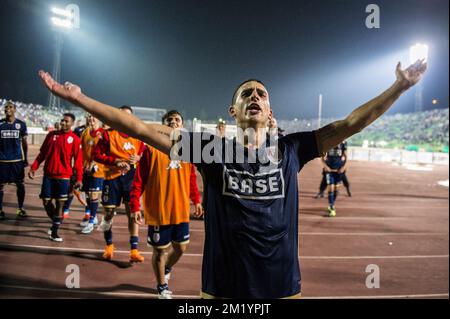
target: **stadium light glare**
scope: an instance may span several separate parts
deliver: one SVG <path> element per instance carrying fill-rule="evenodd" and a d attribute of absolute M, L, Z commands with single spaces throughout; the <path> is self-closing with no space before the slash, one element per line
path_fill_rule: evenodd
<path fill-rule="evenodd" d="M 422 59 L 428 60 L 428 45 L 419 43 L 418 43 L 413 46 L 411 46 L 410 51 L 410 62 L 411 64 L 416 62 L 417 60 Z"/>
<path fill-rule="evenodd" d="M 73 25 L 72 21 L 55 17 L 52 17 L 51 20 L 53 24 L 54 25 L 58 27 L 66 28 L 68 29 L 72 29 L 73 27 Z"/>
<path fill-rule="evenodd" d="M 62 16 L 68 18 L 73 18 L 73 13 L 71 11 L 58 8 L 54 7 L 52 9 L 51 7 L 51 12 L 55 14 L 56 15 Z"/>

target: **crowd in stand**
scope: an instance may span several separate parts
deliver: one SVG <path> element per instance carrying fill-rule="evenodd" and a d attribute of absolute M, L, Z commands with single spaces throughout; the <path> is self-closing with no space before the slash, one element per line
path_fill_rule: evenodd
<path fill-rule="evenodd" d="M 449 108 L 444 109 L 436 109 L 429 111 L 402 114 L 388 115 L 383 116 L 359 133 L 355 135 L 348 141 L 349 145 L 358 146 L 362 146 L 366 140 L 372 142 L 375 145 L 379 145 L 378 142 L 384 141 L 385 145 L 402 147 L 409 145 L 422 145 L 426 144 L 440 148 L 448 148 L 449 142 Z M 312 130 L 318 128 L 318 121 L 316 120 L 304 120 L 278 121 L 279 126 L 286 130 L 287 133 Z M 321 126 L 328 124 L 337 119 L 322 119 Z"/>
<path fill-rule="evenodd" d="M 63 114 L 69 111 L 65 108 L 56 108 L 46 107 L 38 104 L 26 103 L 15 101 L 16 109 L 16 116 L 27 124 L 28 127 L 39 127 L 45 130 L 52 129 L 55 122 L 59 122 Z M 0 99 L 0 106 L 2 110 L 7 101 L 6 99 Z M 82 115 L 78 110 L 77 115 Z"/>

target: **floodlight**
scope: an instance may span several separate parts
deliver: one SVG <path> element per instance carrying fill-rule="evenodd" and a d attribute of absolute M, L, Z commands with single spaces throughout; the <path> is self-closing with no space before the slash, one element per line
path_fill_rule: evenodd
<path fill-rule="evenodd" d="M 428 45 L 419 43 L 416 44 L 410 48 L 410 63 L 414 63 L 418 60 L 423 59 L 425 59 L 426 62 L 428 58 Z"/>

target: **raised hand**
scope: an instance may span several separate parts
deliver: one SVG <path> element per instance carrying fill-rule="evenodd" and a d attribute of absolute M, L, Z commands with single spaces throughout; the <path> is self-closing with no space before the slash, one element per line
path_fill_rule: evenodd
<path fill-rule="evenodd" d="M 51 91 L 54 95 L 74 103 L 81 94 L 81 91 L 80 87 L 74 84 L 67 82 L 63 85 L 55 81 L 49 73 L 41 70 L 39 71 L 39 75 L 42 81 L 49 91 Z"/>
<path fill-rule="evenodd" d="M 413 86 L 420 80 L 422 75 L 424 74 L 427 68 L 427 64 L 424 59 L 420 59 L 403 71 L 401 68 L 401 64 L 400 61 L 397 65 L 396 71 L 397 81 L 402 89 L 406 90 Z"/>
<path fill-rule="evenodd" d="M 195 205 L 195 208 L 194 217 L 198 218 L 204 215 L 204 211 L 203 206 L 199 203 Z"/>

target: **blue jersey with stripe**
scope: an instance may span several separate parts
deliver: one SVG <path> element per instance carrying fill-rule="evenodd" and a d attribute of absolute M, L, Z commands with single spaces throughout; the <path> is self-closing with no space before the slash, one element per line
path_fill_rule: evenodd
<path fill-rule="evenodd" d="M 24 160 L 24 153 L 22 147 L 22 138 L 28 134 L 26 124 L 22 121 L 17 119 L 12 123 L 8 123 L 6 119 L 0 119 L 0 162 L 15 162 Z"/>
<path fill-rule="evenodd" d="M 308 161 L 319 156 L 314 132 L 303 132 L 285 136 L 278 139 L 278 146 L 263 145 L 260 149 L 257 157 L 261 161 L 251 162 L 248 149 L 244 147 L 243 163 L 236 163 L 236 151 L 231 162 L 227 157 L 230 149 L 237 148 L 236 140 L 221 139 L 222 149 L 217 156 L 222 158 L 221 162 L 206 163 L 204 159 L 197 165 L 204 179 L 205 240 L 202 269 L 202 292 L 215 297 L 232 298 L 283 298 L 297 295 L 301 289 L 301 280 L 298 256 L 298 193 L 297 174 Z M 202 153 L 209 151 L 208 140 L 202 143 Z M 274 160 L 267 161 L 268 156 Z"/>

